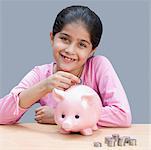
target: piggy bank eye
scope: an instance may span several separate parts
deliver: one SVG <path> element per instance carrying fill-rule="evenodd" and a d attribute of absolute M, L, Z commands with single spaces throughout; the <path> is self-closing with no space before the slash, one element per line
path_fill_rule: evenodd
<path fill-rule="evenodd" d="M 65 116 L 66 115 L 62 114 L 62 118 L 65 118 Z"/>
<path fill-rule="evenodd" d="M 75 115 L 75 118 L 78 119 L 79 117 L 79 115 Z"/>

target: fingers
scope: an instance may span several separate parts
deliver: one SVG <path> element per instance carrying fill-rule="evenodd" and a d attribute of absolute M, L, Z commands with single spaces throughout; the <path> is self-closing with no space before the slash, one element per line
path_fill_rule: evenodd
<path fill-rule="evenodd" d="M 56 80 L 54 80 L 55 82 L 54 81 L 55 88 L 62 89 L 60 90 L 65 90 L 69 88 L 71 86 L 75 84 L 76 84 L 80 83 L 80 79 L 76 76 L 70 73 L 61 71 L 58 71 L 55 76 Z"/>
<path fill-rule="evenodd" d="M 36 115 L 35 118 L 36 121 L 41 120 L 43 117 L 43 115 Z"/>
<path fill-rule="evenodd" d="M 70 82 L 71 81 L 74 83 L 80 83 L 80 79 L 76 76 L 70 73 L 61 71 L 63 77 L 68 78 Z"/>
<path fill-rule="evenodd" d="M 42 123 L 43 117 L 42 115 L 36 115 L 35 117 L 35 121 L 39 122 L 37 123 Z"/>
<path fill-rule="evenodd" d="M 47 109 L 51 109 L 47 106 L 42 106 L 38 108 L 35 110 L 35 116 L 45 114 L 45 112 Z"/>
<path fill-rule="evenodd" d="M 70 73 L 62 71 L 59 71 L 57 72 L 49 77 L 48 76 L 47 81 L 48 91 L 53 92 L 51 91 L 55 88 L 63 90 L 65 90 L 69 88 L 71 88 L 69 87 L 75 84 L 80 83 L 80 79 L 76 76 Z"/>
<path fill-rule="evenodd" d="M 48 106 L 42 106 L 38 108 L 35 110 L 35 121 L 37 121 L 37 123 L 44 123 L 55 124 L 54 116 L 54 112 L 53 109 L 52 109 Z"/>
<path fill-rule="evenodd" d="M 52 125 L 56 124 L 54 119 L 48 118 L 36 119 L 36 118 L 34 119 L 38 122 L 36 123 L 44 124 L 42 123 L 47 124 L 52 124 Z"/>
<path fill-rule="evenodd" d="M 38 108 L 35 110 L 35 113 L 37 113 L 41 111 L 42 110 L 44 106 L 42 106 Z"/>
<path fill-rule="evenodd" d="M 62 81 L 60 81 L 57 87 L 58 89 L 65 90 L 69 88 L 72 84 L 73 83 L 69 84 L 68 84 Z"/>
<path fill-rule="evenodd" d="M 44 115 L 43 110 L 43 106 L 38 108 L 35 110 L 35 119 L 39 124 L 41 122 Z"/>
<path fill-rule="evenodd" d="M 38 108 L 35 110 L 35 119 L 38 123 L 42 123 L 49 122 L 51 121 L 51 123 L 54 117 L 53 114 L 53 110 L 50 110 L 52 109 L 48 106 L 42 106 Z"/>
<path fill-rule="evenodd" d="M 40 110 L 40 111 L 35 112 L 35 116 L 44 114 L 44 112 Z"/>
<path fill-rule="evenodd" d="M 54 118 L 53 118 L 46 116 L 44 115 L 46 114 L 41 114 L 43 115 L 36 115 L 35 117 L 35 121 L 37 121 L 37 123 L 44 123 L 55 124 L 55 122 Z"/>
<path fill-rule="evenodd" d="M 61 76 L 59 80 L 57 81 L 61 84 L 64 84 L 64 86 L 71 86 L 73 83 L 71 79 Z"/>
<path fill-rule="evenodd" d="M 46 116 L 45 115 L 42 111 L 40 111 L 35 114 L 35 119 L 38 123 L 42 123 Z"/>

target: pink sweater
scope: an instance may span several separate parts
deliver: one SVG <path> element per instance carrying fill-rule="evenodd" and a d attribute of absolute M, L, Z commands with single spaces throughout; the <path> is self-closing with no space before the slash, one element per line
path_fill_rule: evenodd
<path fill-rule="evenodd" d="M 113 127 L 127 127 L 131 125 L 131 113 L 128 101 L 126 95 L 118 77 L 111 64 L 107 58 L 103 56 L 96 56 L 89 58 L 85 65 L 81 76 L 82 84 L 87 85 L 92 88 L 97 92 L 100 97 L 103 106 L 102 110 L 102 114 L 98 123 L 100 126 Z M 0 99 L 0 124 L 12 124 L 17 122 L 27 110 L 19 107 L 19 99 L 18 94 L 25 89 L 26 89 L 37 83 L 42 80 L 52 75 L 53 71 L 53 63 L 50 64 L 46 64 L 41 66 L 37 66 L 27 74 L 17 86 L 13 88 L 9 94 L 4 97 Z M 55 102 L 52 97 L 50 92 L 49 96 L 48 94 L 40 99 L 39 102 L 42 106 L 47 105 L 51 107 L 52 109 L 55 105 Z"/>

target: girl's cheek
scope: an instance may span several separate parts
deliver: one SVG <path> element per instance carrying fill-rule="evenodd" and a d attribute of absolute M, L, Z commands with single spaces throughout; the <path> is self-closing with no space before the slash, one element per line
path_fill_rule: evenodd
<path fill-rule="evenodd" d="M 84 53 L 85 52 L 81 53 L 80 57 L 81 55 L 81 60 L 86 61 L 89 57 L 89 55 Z"/>
<path fill-rule="evenodd" d="M 61 42 L 58 42 L 54 44 L 54 49 L 63 49 L 67 48 L 67 45 Z"/>

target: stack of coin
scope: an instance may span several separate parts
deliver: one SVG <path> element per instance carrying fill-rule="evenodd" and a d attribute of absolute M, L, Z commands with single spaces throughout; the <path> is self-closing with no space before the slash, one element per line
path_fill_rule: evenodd
<path fill-rule="evenodd" d="M 111 141 L 112 137 L 108 136 L 109 137 L 105 137 L 105 144 L 107 144 L 110 139 Z"/>
<path fill-rule="evenodd" d="M 125 141 L 123 137 L 119 137 L 118 144 L 116 145 L 121 146 L 125 146 Z"/>
<path fill-rule="evenodd" d="M 112 134 L 112 136 L 109 136 L 105 137 L 105 142 L 104 140 L 105 144 L 107 144 L 108 147 L 123 146 L 129 145 L 132 146 L 136 146 L 137 144 L 137 142 L 135 138 L 130 138 L 130 136 L 121 136 L 121 138 L 119 134 Z M 94 142 L 94 147 L 102 147 L 102 143 L 100 142 Z"/>
<path fill-rule="evenodd" d="M 115 147 L 115 142 L 116 142 L 114 138 L 110 138 L 107 143 L 107 146 L 110 147 Z"/>
<path fill-rule="evenodd" d="M 112 136 L 115 140 L 115 142 L 118 142 L 119 136 L 119 134 L 112 134 Z"/>
<path fill-rule="evenodd" d="M 112 147 L 117 146 L 115 145 L 120 146 L 124 146 L 129 145 L 134 146 L 138 145 L 136 143 L 136 139 L 131 139 L 130 136 L 124 136 L 120 137 L 119 134 L 112 134 L 112 136 L 105 137 L 105 144 L 107 144 L 107 146 Z"/>
<path fill-rule="evenodd" d="M 136 139 L 130 139 L 129 141 L 129 145 L 132 146 L 136 146 Z"/>
<path fill-rule="evenodd" d="M 102 147 L 102 143 L 100 142 L 94 142 L 94 147 Z"/>

